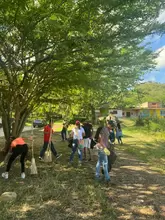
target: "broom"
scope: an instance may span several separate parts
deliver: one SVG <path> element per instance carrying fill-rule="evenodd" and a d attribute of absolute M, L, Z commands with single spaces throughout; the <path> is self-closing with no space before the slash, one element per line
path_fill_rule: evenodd
<path fill-rule="evenodd" d="M 51 147 L 51 143 L 52 131 L 52 127 L 51 127 L 49 141 L 48 147 L 45 153 L 44 158 L 44 162 L 48 162 L 46 163 L 52 162 L 52 158 Z M 51 119 L 51 124 L 52 126 L 52 117 Z"/>
<path fill-rule="evenodd" d="M 33 124 L 32 127 L 32 157 L 31 162 L 30 173 L 31 175 L 35 175 L 38 174 L 37 169 L 37 168 L 34 156 L 34 137 L 33 128 Z"/>

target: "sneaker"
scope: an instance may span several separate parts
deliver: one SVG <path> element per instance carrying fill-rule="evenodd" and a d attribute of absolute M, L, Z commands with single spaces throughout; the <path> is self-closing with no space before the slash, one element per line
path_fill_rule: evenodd
<path fill-rule="evenodd" d="M 43 160 L 43 158 L 39 156 L 39 160 Z"/>
<path fill-rule="evenodd" d="M 56 157 L 57 160 L 59 158 L 63 155 L 61 154 L 57 154 Z"/>
<path fill-rule="evenodd" d="M 2 172 L 2 176 L 4 179 L 8 179 L 8 172 L 4 172 L 3 174 Z"/>
<path fill-rule="evenodd" d="M 25 179 L 25 173 L 23 173 L 25 172 L 21 173 L 21 178 L 24 179 Z"/>

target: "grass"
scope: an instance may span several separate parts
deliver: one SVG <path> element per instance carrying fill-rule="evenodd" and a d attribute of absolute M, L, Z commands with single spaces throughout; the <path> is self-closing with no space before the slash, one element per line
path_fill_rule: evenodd
<path fill-rule="evenodd" d="M 78 167 L 78 159 L 76 154 L 73 166 L 68 166 L 68 161 L 71 149 L 67 147 L 67 143 L 61 141 L 60 133 L 57 133 L 53 141 L 58 151 L 64 155 L 59 160 L 55 160 L 51 163 L 43 163 L 38 160 L 39 151 L 43 143 L 43 129 L 34 129 L 35 142 L 34 140 L 36 162 L 38 170 L 38 175 L 34 176 L 30 176 L 29 162 L 26 163 L 27 169 L 27 177 L 23 182 L 20 177 L 20 167 L 18 159 L 11 170 L 9 180 L 6 181 L 0 178 L 0 194 L 7 191 L 13 191 L 17 193 L 17 198 L 15 202 L 0 202 L 0 209 L 1 211 L 0 220 L 15 220 L 20 219 L 31 220 L 73 220 L 109 220 L 124 219 L 123 216 L 132 213 L 131 197 L 136 199 L 140 192 L 138 187 L 142 187 L 142 191 L 146 191 L 148 182 L 143 184 L 136 176 L 136 173 L 143 177 L 141 181 L 148 175 L 150 187 L 159 187 L 154 185 L 156 181 L 151 182 L 151 177 L 155 176 L 146 172 L 147 167 L 143 167 L 144 171 L 130 170 L 130 166 L 133 170 L 137 166 L 142 169 L 138 163 L 132 162 L 131 154 L 144 161 L 152 165 L 152 170 L 156 170 L 160 173 L 164 173 L 165 157 L 165 150 L 164 148 L 165 138 L 162 133 L 157 133 L 153 136 L 151 131 L 149 134 L 145 129 L 140 129 L 134 126 L 134 122 L 129 120 L 123 120 L 124 146 L 116 146 L 122 155 L 118 159 L 114 168 L 115 180 L 119 181 L 117 187 L 109 188 L 103 183 L 97 183 L 94 179 L 95 166 L 96 162 L 84 163 L 82 167 Z M 146 210 L 144 215 L 140 214 L 131 219 L 146 219 Z M 59 123 L 54 126 L 56 131 L 61 131 L 61 124 Z M 26 131 L 22 136 L 27 137 L 31 136 L 31 131 Z M 134 209 L 140 210 L 141 206 L 138 204 Z M 31 151 L 29 151 L 28 160 L 31 160 Z M 4 143 L 3 139 L 0 139 L 1 147 Z M 129 153 L 127 159 L 124 151 Z M 128 205 L 125 200 L 128 195 Z M 151 199 L 147 194 L 146 199 L 149 198 L 151 203 Z M 131 179 L 134 175 L 137 180 Z M 158 219 L 156 217 L 150 218 L 151 219 Z M 1 173 L 4 168 L 0 168 Z M 147 202 L 144 207 L 148 207 Z M 133 187 L 132 191 L 128 189 Z M 122 218 L 118 218 L 120 214 Z M 29 141 L 29 146 L 32 144 Z M 130 161 L 128 162 L 130 156 Z"/>
<path fill-rule="evenodd" d="M 115 211 L 112 208 L 105 193 L 106 187 L 104 184 L 100 185 L 94 179 L 94 173 L 95 163 L 86 164 L 82 167 L 78 167 L 77 162 L 77 155 L 75 155 L 75 162 L 72 168 L 67 164 L 70 153 L 70 149 L 68 148 L 66 143 L 61 142 L 61 138 L 60 135 L 55 135 L 57 150 L 64 155 L 58 160 L 48 164 L 38 161 L 38 156 L 43 140 L 43 130 L 37 129 L 34 130 L 35 140 L 35 156 L 39 174 L 36 176 L 32 176 L 28 173 L 25 181 L 20 180 L 20 169 L 19 161 L 16 162 L 11 171 L 10 179 L 7 181 L 0 179 L 0 194 L 6 191 L 13 191 L 17 193 L 18 197 L 15 202 L 8 203 L 0 202 L 1 215 L 0 220 L 13 219 L 13 220 L 22 219 L 36 219 L 65 220 L 76 219 L 74 220 L 88 219 L 103 220 L 108 219 L 112 220 L 117 219 Z M 24 136 L 28 137 L 30 133 L 25 131 Z M 29 151 L 29 161 L 31 159 Z M 27 170 L 29 172 L 28 167 Z"/>
<path fill-rule="evenodd" d="M 144 127 L 138 127 L 134 126 L 134 122 L 130 120 L 125 120 L 123 121 L 124 133 L 124 145 L 120 147 L 120 149 L 137 157 L 145 162 L 149 163 L 153 168 L 163 173 L 165 173 L 165 134 L 164 132 L 158 132 L 148 131 L 148 129 Z"/>

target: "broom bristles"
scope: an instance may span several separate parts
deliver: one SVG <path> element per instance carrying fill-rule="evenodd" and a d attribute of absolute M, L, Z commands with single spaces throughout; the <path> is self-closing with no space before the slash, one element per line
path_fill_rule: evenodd
<path fill-rule="evenodd" d="M 45 153 L 44 158 L 44 162 L 52 162 L 52 154 L 50 150 L 47 150 Z"/>
<path fill-rule="evenodd" d="M 35 163 L 35 158 L 32 158 L 31 163 L 31 173 L 30 171 L 31 175 L 35 175 L 38 174 L 37 170 L 36 161 Z"/>

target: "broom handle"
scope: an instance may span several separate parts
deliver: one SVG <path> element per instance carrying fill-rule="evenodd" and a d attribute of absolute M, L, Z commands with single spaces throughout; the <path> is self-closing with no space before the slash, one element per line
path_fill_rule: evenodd
<path fill-rule="evenodd" d="M 51 127 L 50 132 L 49 143 L 49 147 L 51 150 L 51 145 L 52 133 L 52 129 L 53 131 L 52 126 L 52 117 L 51 119 Z"/>
<path fill-rule="evenodd" d="M 34 140 L 34 137 L 33 126 L 32 124 L 32 129 L 31 133 L 32 137 L 32 158 L 34 158 L 34 148 L 33 150 L 34 146 L 33 144 Z"/>

